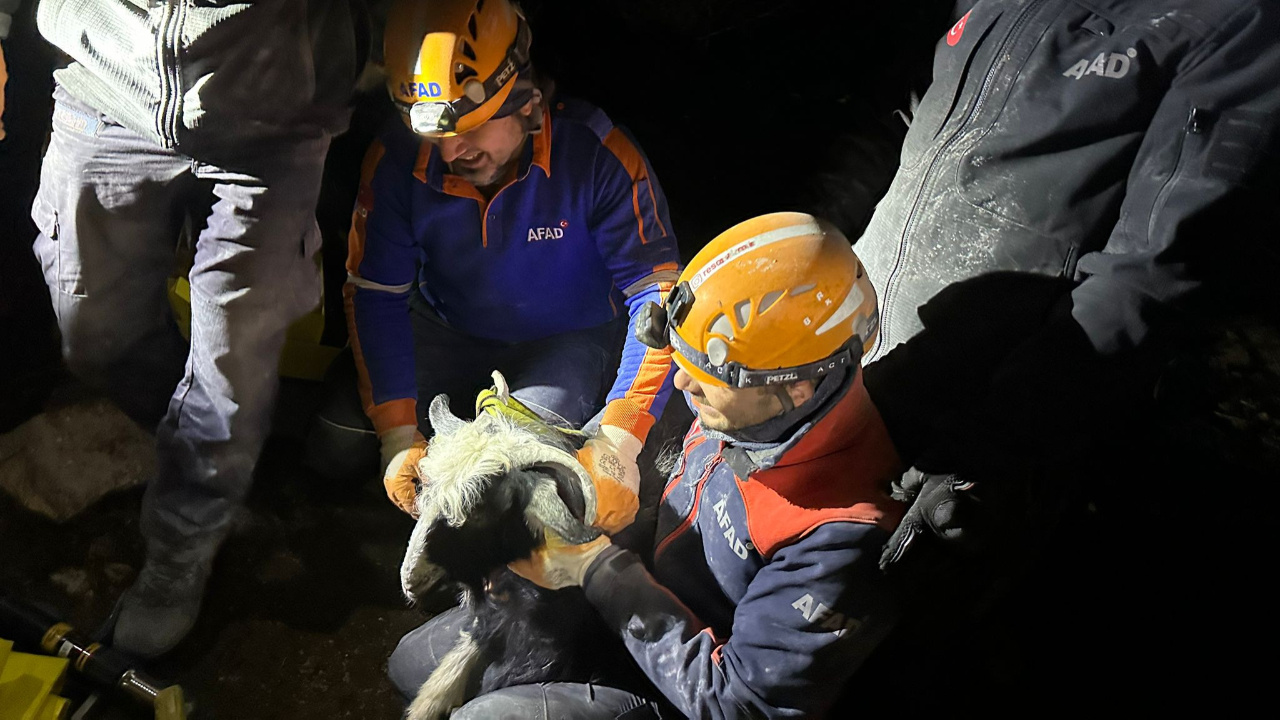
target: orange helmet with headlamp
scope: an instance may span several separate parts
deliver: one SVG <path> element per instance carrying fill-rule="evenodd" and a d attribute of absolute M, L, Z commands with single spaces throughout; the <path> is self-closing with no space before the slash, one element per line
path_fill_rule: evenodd
<path fill-rule="evenodd" d="M 646 345 L 672 348 L 675 363 L 701 383 L 733 387 L 751 387 L 819 378 L 839 368 L 856 367 L 863 353 L 871 349 L 878 331 L 877 297 L 869 278 L 846 237 L 831 224 L 803 213 L 785 212 L 760 216 L 736 225 L 715 238 L 690 261 L 663 306 L 650 303 L 637 318 L 635 333 Z"/>
<path fill-rule="evenodd" d="M 397 0 L 389 13 L 384 36 L 384 53 L 389 93 L 415 133 L 435 137 L 447 137 L 469 131 L 492 118 L 511 113 L 529 99 L 513 96 L 519 75 L 529 73 L 530 28 L 517 7 L 508 0 Z"/>

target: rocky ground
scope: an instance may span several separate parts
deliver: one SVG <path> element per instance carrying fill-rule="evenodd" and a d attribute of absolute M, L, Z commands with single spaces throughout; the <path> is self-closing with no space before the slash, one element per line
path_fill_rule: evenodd
<path fill-rule="evenodd" d="M 201 620 L 188 642 L 170 656 L 146 666 L 156 677 L 183 685 L 202 718 L 396 718 L 401 706 L 384 673 L 386 658 L 400 636 L 425 618 L 418 610 L 407 608 L 399 591 L 398 567 L 412 522 L 387 502 L 378 482 L 346 487 L 318 486 L 301 470 L 297 460 L 302 441 L 288 432 L 274 435 L 264 453 L 253 493 L 218 561 Z M 70 521 L 60 524 L 18 506 L 9 496 L 0 495 L 0 545 L 5 559 L 0 567 L 0 588 L 60 610 L 67 620 L 83 630 L 95 630 L 109 614 L 118 595 L 133 580 L 144 552 L 136 527 L 142 488 L 113 493 Z M 102 718 L 145 718 L 121 704 L 107 709 Z M 305 406 L 306 388 L 294 385 L 284 403 Z M 95 468 L 85 465 L 79 471 L 91 475 Z"/>

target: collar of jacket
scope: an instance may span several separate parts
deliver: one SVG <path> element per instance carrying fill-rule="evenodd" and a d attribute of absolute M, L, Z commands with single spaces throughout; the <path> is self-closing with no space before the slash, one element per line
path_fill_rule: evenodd
<path fill-rule="evenodd" d="M 770 560 L 775 552 L 829 522 L 850 522 L 878 526 L 888 534 L 901 522 L 906 506 L 889 495 L 890 483 L 905 470 L 876 408 L 867 395 L 859 372 L 827 413 L 776 450 L 768 467 L 748 467 L 746 474 L 734 464 L 732 448 L 721 451 L 725 460 L 736 476 L 736 485 L 743 499 L 752 541 L 763 557 Z"/>
<path fill-rule="evenodd" d="M 866 392 L 861 372 L 857 372 L 844 394 L 826 414 L 804 432 L 778 456 L 773 466 L 780 467 L 802 464 L 824 456 L 836 453 L 860 444 L 869 430 L 882 424 L 877 410 Z"/>
<path fill-rule="evenodd" d="M 840 387 L 804 422 L 786 439 L 773 443 L 759 443 L 745 442 L 712 430 L 703 431 L 708 437 L 725 443 L 723 456 L 739 477 L 744 479 L 754 472 L 800 464 L 822 456 L 839 452 L 859 443 L 869 425 L 881 423 L 878 412 L 868 397 L 860 370 L 850 379 L 845 379 Z"/>
<path fill-rule="evenodd" d="M 448 172 L 447 164 L 441 159 L 438 149 L 425 139 L 420 141 L 414 172 L 414 177 L 438 191 L 453 195 L 468 197 L 482 197 L 481 193 L 468 181 Z M 530 134 L 531 141 L 525 144 L 519 163 L 516 182 L 524 180 L 534 166 L 541 169 L 546 177 L 550 177 L 552 129 L 550 103 L 546 104 L 541 129 Z"/>

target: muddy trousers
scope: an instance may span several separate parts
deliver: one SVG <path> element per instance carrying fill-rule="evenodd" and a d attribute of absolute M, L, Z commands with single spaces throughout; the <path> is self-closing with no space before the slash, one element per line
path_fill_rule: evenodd
<path fill-rule="evenodd" d="M 450 715 L 453 720 L 649 720 L 662 717 L 654 704 L 643 697 L 621 689 L 582 683 L 544 683 L 508 687 L 474 698 Z M 420 627 L 404 635 L 388 662 L 388 675 L 407 700 L 412 701 L 421 686 L 438 666 L 441 659 L 453 646 L 469 615 L 463 608 L 454 608 L 436 616 Z"/>
<path fill-rule="evenodd" d="M 153 144 L 57 89 L 51 137 L 32 213 L 40 233 L 35 244 L 61 331 L 63 356 L 74 374 L 109 394 L 139 424 L 157 431 L 158 469 L 145 494 L 141 530 L 148 540 L 171 544 L 225 533 L 233 511 L 250 487 L 252 472 L 266 434 L 278 385 L 277 366 L 287 326 L 319 303 L 320 278 L 314 256 L 321 242 L 314 213 L 328 137 L 246 146 L 236 159 L 213 164 Z M 190 273 L 191 319 L 189 347 L 178 332 L 167 298 L 167 280 L 175 268 L 175 252 L 183 226 L 190 221 L 195 255 Z"/>

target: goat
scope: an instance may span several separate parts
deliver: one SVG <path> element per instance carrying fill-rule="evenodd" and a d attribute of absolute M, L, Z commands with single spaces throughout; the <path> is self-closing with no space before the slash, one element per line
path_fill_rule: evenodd
<path fill-rule="evenodd" d="M 435 433 L 420 468 L 427 479 L 416 501 L 419 514 L 401 569 L 402 589 L 412 603 L 448 585 L 461 586 L 460 601 L 471 617 L 469 624 L 420 689 L 407 714 L 408 720 L 431 720 L 444 717 L 473 697 L 507 686 L 552 681 L 587 682 L 634 687 L 643 682 L 629 654 L 598 617 L 579 587 L 553 591 L 538 587 L 506 570 L 507 563 L 530 555 L 541 543 L 545 527 L 573 542 L 587 542 L 600 534 L 579 519 L 593 516 L 595 499 L 590 479 L 572 454 L 582 441 L 553 429 L 522 423 L 500 414 L 483 413 L 470 423 L 451 414 L 446 396 L 440 395 L 430 404 L 429 417 Z M 506 386 L 500 374 L 494 374 L 500 396 L 506 396 Z"/>

